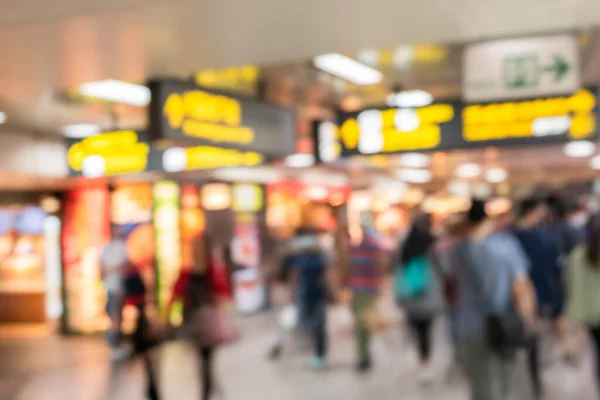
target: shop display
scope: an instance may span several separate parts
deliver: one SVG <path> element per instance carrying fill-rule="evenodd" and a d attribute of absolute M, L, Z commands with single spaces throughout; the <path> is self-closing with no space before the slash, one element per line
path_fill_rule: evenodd
<path fill-rule="evenodd" d="M 162 181 L 155 184 L 153 189 L 154 201 L 154 227 L 156 235 L 156 274 L 158 303 L 160 310 L 164 312 L 169 301 L 174 283 L 178 277 L 182 265 L 181 254 L 180 219 L 180 189 L 177 183 L 170 181 Z"/>
<path fill-rule="evenodd" d="M 181 220 L 180 224 L 181 230 L 182 262 L 182 268 L 191 268 L 193 261 L 193 242 L 195 237 L 204 233 L 206 222 L 204 212 L 200 206 L 199 188 L 194 184 L 186 184 L 182 186 L 181 195 Z"/>
<path fill-rule="evenodd" d="M 44 219 L 47 215 L 41 208 L 34 206 L 16 206 L 0 209 L 0 290 L 11 291 L 17 290 L 21 291 L 45 293 L 44 236 Z"/>
<path fill-rule="evenodd" d="M 155 253 L 154 245 L 155 241 L 152 223 L 153 202 L 152 187 L 150 183 L 128 183 L 118 185 L 111 194 L 111 223 L 116 229 L 120 238 L 125 241 L 129 260 L 133 266 L 146 275 L 153 274 Z M 153 281 L 149 275 L 149 281 Z"/>
<path fill-rule="evenodd" d="M 99 262 L 99 254 L 110 239 L 109 192 L 106 186 L 95 188 L 82 188 L 66 192 L 64 205 L 62 239 L 65 294 L 65 319 L 67 331 L 76 332 L 95 332 L 106 329 L 108 322 L 105 316 L 105 308 L 106 294 L 101 281 L 101 270 Z"/>

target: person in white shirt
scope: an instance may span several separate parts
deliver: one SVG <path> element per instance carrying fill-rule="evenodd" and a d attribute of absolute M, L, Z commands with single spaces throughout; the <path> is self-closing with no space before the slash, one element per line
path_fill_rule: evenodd
<path fill-rule="evenodd" d="M 107 291 L 107 298 L 106 311 L 111 321 L 111 326 L 108 332 L 108 339 L 113 351 L 113 356 L 119 357 L 115 354 L 120 352 L 121 331 L 120 330 L 122 311 L 124 299 L 124 276 L 128 261 L 127 251 L 126 246 L 123 240 L 118 238 L 119 234 L 112 234 L 113 240 L 107 244 L 101 252 L 100 257 L 100 262 L 102 269 L 103 282 Z"/>

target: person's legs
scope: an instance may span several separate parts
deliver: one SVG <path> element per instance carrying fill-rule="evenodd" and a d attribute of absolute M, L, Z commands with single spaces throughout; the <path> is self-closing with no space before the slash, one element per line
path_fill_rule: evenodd
<path fill-rule="evenodd" d="M 600 326 L 596 326 L 594 327 L 590 327 L 589 332 L 592 339 L 594 343 L 596 359 L 595 361 L 596 371 L 595 369 L 596 374 L 596 378 L 598 387 L 600 388 Z"/>
<path fill-rule="evenodd" d="M 366 322 L 366 315 L 370 302 L 370 297 L 365 295 L 355 294 L 353 298 L 353 310 L 355 318 L 355 330 L 358 364 L 359 368 L 368 368 L 371 362 L 370 350 L 369 346 L 370 338 L 370 334 Z"/>
<path fill-rule="evenodd" d="M 213 362 L 214 349 L 209 347 L 199 347 L 199 356 L 202 365 L 200 367 L 202 371 L 201 379 L 202 387 L 202 400 L 209 400 L 210 397 L 214 390 Z"/>
<path fill-rule="evenodd" d="M 541 380 L 540 356 L 539 352 L 540 342 L 539 337 L 535 336 L 527 350 L 528 358 L 528 364 L 530 376 L 534 398 L 538 399 L 541 398 L 543 390 Z"/>
<path fill-rule="evenodd" d="M 415 333 L 416 338 L 418 347 L 419 355 L 420 360 L 422 364 L 426 364 L 429 362 L 431 350 L 431 334 L 432 318 L 425 318 L 409 317 L 409 322 Z"/>
<path fill-rule="evenodd" d="M 156 381 L 155 371 L 154 371 L 149 351 L 147 351 L 142 354 L 142 359 L 147 378 L 147 394 L 149 400 L 159 400 L 159 394 Z"/>
<path fill-rule="evenodd" d="M 491 365 L 491 355 L 484 338 L 474 336 L 461 339 L 461 352 L 463 355 L 463 361 L 468 378 L 470 390 L 470 400 L 493 400 L 492 379 L 492 375 L 490 369 Z"/>
<path fill-rule="evenodd" d="M 115 292 L 108 292 L 107 297 L 106 312 L 111 322 L 111 325 L 107 333 L 110 346 L 116 348 L 120 345 L 121 339 L 121 323 L 122 319 L 123 297 L 124 297 L 121 293 Z"/>
<path fill-rule="evenodd" d="M 325 301 L 321 301 L 316 307 L 314 312 L 314 316 L 315 320 L 313 324 L 313 329 L 315 344 L 316 351 L 316 355 L 319 361 L 323 361 L 326 357 L 327 353 L 327 343 L 326 322 L 326 318 L 327 306 Z"/>
<path fill-rule="evenodd" d="M 495 374 L 498 378 L 497 386 L 495 384 L 496 391 L 496 395 L 495 399 L 502 400 L 516 400 L 520 399 L 516 380 L 517 358 L 515 352 L 511 352 L 501 356 L 493 355 L 493 360 L 497 371 Z"/>

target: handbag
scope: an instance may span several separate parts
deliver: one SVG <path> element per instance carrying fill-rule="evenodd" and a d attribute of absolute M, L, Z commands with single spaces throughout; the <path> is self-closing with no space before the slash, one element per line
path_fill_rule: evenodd
<path fill-rule="evenodd" d="M 233 319 L 222 312 L 215 306 L 203 306 L 194 312 L 182 326 L 180 329 L 180 336 L 184 339 L 200 347 L 215 347 L 232 343 L 238 340 L 241 335 Z"/>
<path fill-rule="evenodd" d="M 531 337 L 522 317 L 511 305 L 507 311 L 497 314 L 491 313 L 486 317 L 485 324 L 485 332 L 486 340 L 491 349 L 500 354 L 513 351 L 519 348 L 528 346 Z M 472 288 L 479 292 L 478 296 L 485 305 L 486 299 L 486 294 L 481 291 L 482 286 L 481 283 L 476 281 L 477 274 L 474 269 L 472 260 L 468 251 L 468 244 L 461 245 L 462 259 L 463 264 L 468 268 L 467 275 L 470 277 Z M 514 303 L 514 298 L 511 302 Z"/>
<path fill-rule="evenodd" d="M 406 299 L 417 298 L 424 294 L 429 290 L 431 282 L 431 264 L 427 256 L 425 256 L 411 258 L 407 263 L 396 268 L 395 275 L 395 293 L 397 298 L 402 299 Z"/>

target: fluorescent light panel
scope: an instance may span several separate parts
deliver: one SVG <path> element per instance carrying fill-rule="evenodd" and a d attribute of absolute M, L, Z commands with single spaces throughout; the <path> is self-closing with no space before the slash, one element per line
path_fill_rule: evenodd
<path fill-rule="evenodd" d="M 73 124 L 67 125 L 63 127 L 63 135 L 68 138 L 79 139 L 84 138 L 98 134 L 101 132 L 100 126 L 90 123 L 81 123 L 77 124 Z"/>
<path fill-rule="evenodd" d="M 575 141 L 567 143 L 564 147 L 564 152 L 567 156 L 575 158 L 581 158 L 590 156 L 594 153 L 596 149 L 596 145 L 590 141 L 582 140 L 580 141 Z"/>
<path fill-rule="evenodd" d="M 395 107 L 407 108 L 422 107 L 429 105 L 433 102 L 433 97 L 430 93 L 423 90 L 411 90 L 407 91 L 403 91 L 398 93 L 390 94 L 387 98 L 388 105 Z"/>
<path fill-rule="evenodd" d="M 101 81 L 91 82 L 83 84 L 79 87 L 79 91 L 82 95 L 114 102 L 124 103 L 136 106 L 148 106 L 151 96 L 149 87 L 110 79 Z"/>
<path fill-rule="evenodd" d="M 368 85 L 380 83 L 383 77 L 381 72 L 375 69 L 350 58 L 338 53 L 330 53 L 314 57 L 314 63 L 315 67 L 330 74 L 338 77 L 358 85 Z"/>

